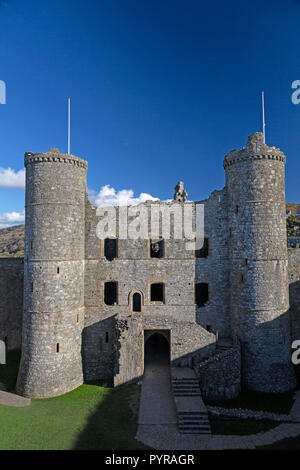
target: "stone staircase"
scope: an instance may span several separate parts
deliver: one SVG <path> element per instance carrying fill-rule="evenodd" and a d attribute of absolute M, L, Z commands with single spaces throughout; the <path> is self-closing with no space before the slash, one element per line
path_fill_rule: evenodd
<path fill-rule="evenodd" d="M 195 376 L 195 378 L 173 378 L 172 381 L 173 391 L 174 397 L 178 397 L 183 396 L 187 397 L 194 396 L 200 396 L 201 398 L 201 394 L 199 386 L 198 380 Z"/>
<path fill-rule="evenodd" d="M 194 411 L 189 412 L 178 412 L 178 428 L 180 433 L 187 434 L 211 434 L 211 429 L 209 420 L 207 412 L 199 411 L 200 412 Z"/>
<path fill-rule="evenodd" d="M 188 368 L 172 368 L 172 384 L 173 394 L 177 410 L 179 432 L 185 434 L 211 434 L 211 429 L 207 411 L 202 399 L 198 380 L 193 370 Z"/>

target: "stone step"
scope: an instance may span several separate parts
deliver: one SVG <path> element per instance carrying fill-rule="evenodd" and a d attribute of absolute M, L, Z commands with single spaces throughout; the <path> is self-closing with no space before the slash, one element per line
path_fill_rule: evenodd
<path fill-rule="evenodd" d="M 189 387 L 184 386 L 180 387 L 173 387 L 173 390 L 176 391 L 198 391 L 199 393 L 199 387 Z"/>
<path fill-rule="evenodd" d="M 194 434 L 199 435 L 201 434 L 206 435 L 210 435 L 211 433 L 211 431 L 209 430 L 205 431 L 207 430 L 200 431 L 196 430 L 198 431 L 188 430 L 183 430 L 179 432 L 182 434 Z"/>
<path fill-rule="evenodd" d="M 186 383 L 198 383 L 198 379 L 197 378 L 187 379 L 179 379 L 173 378 L 172 381 L 176 383 L 181 383 L 179 382 Z"/>
<path fill-rule="evenodd" d="M 199 384 L 198 379 L 172 379 L 172 382 L 175 383 L 195 383 Z"/>
<path fill-rule="evenodd" d="M 197 383 L 172 383 L 173 387 L 194 387 L 199 388 L 199 384 Z"/>
<path fill-rule="evenodd" d="M 186 432 L 191 431 L 199 433 L 203 432 L 208 433 L 211 431 L 209 426 L 179 426 L 179 432 Z"/>
<path fill-rule="evenodd" d="M 187 383 L 173 384 L 175 383 L 171 384 L 174 386 L 172 387 L 192 387 L 199 388 L 199 385 L 195 383 Z"/>
<path fill-rule="evenodd" d="M 209 428 L 210 427 L 208 422 L 205 420 L 201 421 L 183 421 L 185 422 L 179 421 L 179 423 L 178 424 L 180 429 L 187 426 L 196 427 L 203 426 L 207 428 Z"/>
<path fill-rule="evenodd" d="M 203 416 L 205 415 L 201 416 L 194 416 L 196 417 L 191 416 L 183 418 L 179 417 L 179 422 L 182 423 L 193 423 L 191 424 L 197 423 L 201 423 L 205 422 L 208 423 L 208 421 L 207 416 Z"/>
<path fill-rule="evenodd" d="M 177 407 L 178 427 L 179 432 L 183 434 L 211 434 L 211 429 L 207 411 L 206 410 L 203 403 L 199 384 L 199 380 L 196 376 L 191 378 L 191 372 L 187 371 L 187 378 L 173 378 L 172 383 L 173 393 Z"/>

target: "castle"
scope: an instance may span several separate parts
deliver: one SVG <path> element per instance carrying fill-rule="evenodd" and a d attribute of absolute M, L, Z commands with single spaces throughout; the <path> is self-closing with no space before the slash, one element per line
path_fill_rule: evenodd
<path fill-rule="evenodd" d="M 68 392 L 86 381 L 104 380 L 114 385 L 132 382 L 143 375 L 146 343 L 154 336 L 164 338 L 169 348 L 171 365 L 193 367 L 197 374 L 203 396 L 214 399 L 231 398 L 238 395 L 242 385 L 253 390 L 276 393 L 291 389 L 297 384 L 291 358 L 291 343 L 300 331 L 298 316 L 300 301 L 298 290 L 292 288 L 292 310 L 289 301 L 289 284 L 296 284 L 300 278 L 298 250 L 288 258 L 286 233 L 285 186 L 285 156 L 279 149 L 265 145 L 261 132 L 249 136 L 246 148 L 231 151 L 224 159 L 226 183 L 222 190 L 213 192 L 208 199 L 199 202 L 204 205 L 204 244 L 200 250 L 185 250 L 186 240 L 162 237 L 142 239 L 129 239 L 117 237 L 97 238 L 96 229 L 99 218 L 86 193 L 87 161 L 52 149 L 45 153 L 26 153 L 26 211 L 24 267 L 24 293 L 22 323 L 22 355 L 16 392 L 27 397 L 50 397 Z M 185 203 L 186 194 L 181 182 L 176 188 L 173 202 L 144 202 L 139 208 L 159 203 L 169 207 Z M 118 211 L 116 225 L 119 231 L 122 224 L 121 217 Z M 194 214 L 197 202 L 189 202 Z"/>

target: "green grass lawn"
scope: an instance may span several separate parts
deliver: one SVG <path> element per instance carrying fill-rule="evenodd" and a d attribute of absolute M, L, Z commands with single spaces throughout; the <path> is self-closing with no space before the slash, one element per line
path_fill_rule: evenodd
<path fill-rule="evenodd" d="M 29 407 L 11 407 L 0 405 L 0 450 L 29 450 L 33 449 L 46 450 L 50 449 L 123 450 L 138 450 L 147 448 L 134 439 L 137 428 L 136 419 L 129 404 L 133 394 L 137 395 L 138 385 L 128 385 L 115 388 L 105 388 L 95 384 L 84 384 L 75 390 L 59 397 L 47 399 L 33 399 Z M 293 392 L 277 395 L 258 394 L 254 392 L 244 392 L 239 398 L 225 402 L 209 402 L 214 405 L 221 406 L 260 409 L 284 413 L 288 412 L 292 403 Z M 213 434 L 229 434 L 242 435 L 253 434 L 270 429 L 278 424 L 271 421 L 259 421 L 249 420 L 245 421 L 212 419 L 211 424 Z M 7 366 L 0 365 L 0 382 L 4 383 L 8 390 L 14 390 L 19 364 L 20 356 L 18 352 L 10 352 L 7 358 Z M 290 439 L 286 439 L 265 448 L 276 449 L 300 449 L 300 436 Z"/>
<path fill-rule="evenodd" d="M 294 401 L 293 396 L 295 391 L 289 391 L 284 393 L 278 394 L 271 394 L 256 392 L 249 390 L 245 390 L 236 398 L 231 400 L 221 401 L 206 401 L 206 405 L 223 407 L 224 408 L 237 408 L 253 410 L 260 410 L 282 414 L 288 414 L 292 406 Z"/>
<path fill-rule="evenodd" d="M 146 449 L 143 445 L 134 439 L 137 427 L 136 421 L 129 405 L 130 396 L 136 391 L 137 385 L 127 385 L 112 389 L 93 385 L 85 384 L 73 391 L 58 397 L 47 399 L 33 399 L 30 406 L 19 408 L 0 405 L 0 449 L 41 449 L 90 449 L 119 450 Z M 8 355 L 8 364 L 0 367 L 0 381 L 4 383 L 9 391 L 14 388 L 18 369 L 19 355 L 14 351 Z"/>

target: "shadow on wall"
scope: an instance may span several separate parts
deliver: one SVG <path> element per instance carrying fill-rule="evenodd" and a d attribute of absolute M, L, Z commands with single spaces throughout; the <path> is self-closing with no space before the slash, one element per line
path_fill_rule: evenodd
<path fill-rule="evenodd" d="M 289 284 L 290 304 L 290 315 L 291 319 L 292 339 L 293 341 L 298 340 L 300 341 L 300 280 L 294 282 Z M 297 381 L 300 386 L 300 364 L 295 366 Z"/>
<path fill-rule="evenodd" d="M 246 339 L 241 338 L 241 347 L 238 341 L 230 347 L 218 350 L 215 343 L 208 344 L 175 358 L 171 362 L 172 367 L 193 367 L 198 377 L 204 399 L 221 400 L 234 398 L 240 393 L 241 387 L 268 393 L 281 393 L 291 389 L 296 385 L 294 372 L 299 372 L 299 367 L 295 368 L 291 363 L 292 345 L 291 339 L 284 332 L 288 331 L 289 317 L 290 312 L 286 312 L 276 319 L 256 325 L 248 330 Z M 138 318 L 134 314 L 130 317 L 135 319 L 132 331 L 128 322 L 122 318 L 122 330 L 114 331 L 114 323 L 116 319 L 112 317 L 86 328 L 83 335 L 83 344 L 92 349 L 91 355 L 86 355 L 85 373 L 89 369 L 89 374 L 85 374 L 85 381 L 105 379 L 111 384 L 113 375 L 115 385 L 132 383 L 139 380 L 143 375 L 145 346 L 144 341 L 144 330 L 146 339 L 150 328 L 143 330 Z M 112 342 L 105 347 L 95 348 L 95 338 L 104 332 L 109 327 Z M 153 328 L 154 332 L 159 333 L 163 330 Z"/>
<path fill-rule="evenodd" d="M 113 385 L 114 364 L 114 337 L 113 333 L 115 316 L 111 316 L 101 321 L 97 322 L 85 327 L 82 332 L 82 359 L 84 380 L 88 382 L 97 381 L 99 380 L 104 381 L 111 386 Z"/>

